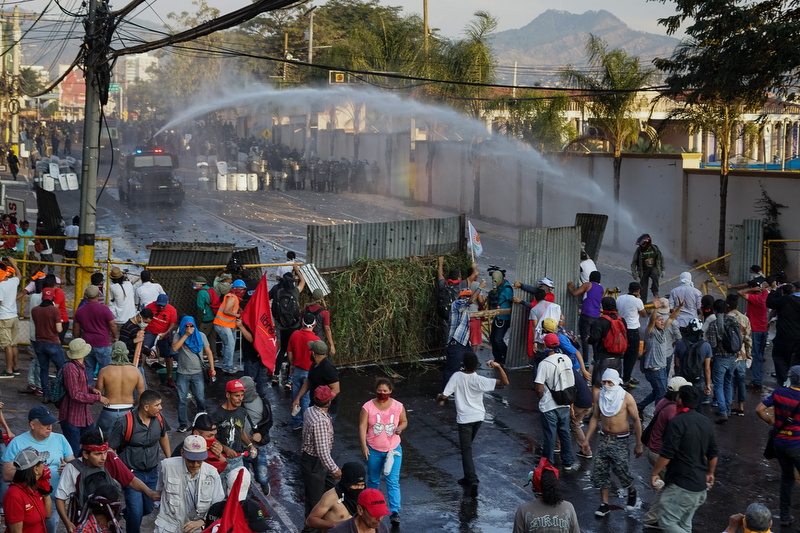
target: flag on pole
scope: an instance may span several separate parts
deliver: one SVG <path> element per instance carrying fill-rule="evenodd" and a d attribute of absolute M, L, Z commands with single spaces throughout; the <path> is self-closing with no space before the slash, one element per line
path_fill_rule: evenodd
<path fill-rule="evenodd" d="M 470 241 L 474 255 L 479 257 L 483 252 L 481 241 L 479 235 L 475 229 L 471 222 L 468 221 L 468 226 L 470 238 Z"/>
<path fill-rule="evenodd" d="M 267 283 L 267 274 L 265 273 L 252 295 L 242 314 L 242 320 L 244 324 L 251 332 L 254 338 L 253 344 L 263 363 L 270 372 L 274 372 L 275 368 L 277 351 L 276 338 L 271 311 Z"/>
<path fill-rule="evenodd" d="M 215 521 L 204 530 L 203 533 L 249 533 L 251 532 L 238 497 L 243 477 L 243 470 L 240 471 L 229 493 L 232 497 L 228 497 L 222 517 Z"/>

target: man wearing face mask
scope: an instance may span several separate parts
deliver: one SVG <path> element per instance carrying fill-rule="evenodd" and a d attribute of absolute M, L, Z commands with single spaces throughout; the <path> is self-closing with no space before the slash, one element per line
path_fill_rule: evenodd
<path fill-rule="evenodd" d="M 488 307 L 490 310 L 499 309 L 510 309 L 512 304 L 513 294 L 513 289 L 510 283 L 505 279 L 504 271 L 500 270 L 496 270 L 491 273 L 492 283 L 492 289 L 487 296 Z M 490 337 L 493 357 L 496 362 L 501 365 L 505 365 L 507 352 L 507 346 L 504 340 L 504 337 L 510 326 L 510 315 L 498 315 L 493 318 Z"/>
<path fill-rule="evenodd" d="M 201 437 L 205 440 L 208 451 L 208 456 L 205 462 L 212 466 L 221 474 L 227 468 L 227 461 L 224 454 L 222 445 L 216 438 L 217 430 L 217 426 L 213 421 L 210 415 L 204 412 L 200 412 L 195 417 L 193 424 L 191 428 L 190 435 L 197 435 Z M 182 442 L 173 449 L 171 457 L 181 457 Z"/>
<path fill-rule="evenodd" d="M 600 489 L 602 502 L 595 514 L 596 517 L 605 517 L 610 513 L 609 496 L 611 485 L 611 470 L 619 477 L 620 485 L 628 488 L 627 507 L 634 507 L 638 499 L 629 467 L 629 450 L 630 424 L 633 424 L 636 441 L 634 452 L 637 459 L 644 452 L 641 440 L 642 429 L 635 401 L 631 395 L 622 388 L 622 381 L 616 369 L 606 369 L 602 376 L 602 390 L 595 391 L 593 415 L 590 421 L 583 449 L 584 454 L 590 452 L 589 441 L 599 424 L 599 439 L 594 456 L 595 462 L 592 480 L 595 487 Z"/>
<path fill-rule="evenodd" d="M 634 280 L 639 280 L 642 288 L 640 295 L 644 303 L 647 301 L 648 284 L 650 284 L 653 296 L 659 296 L 659 278 L 665 275 L 663 256 L 658 247 L 652 243 L 651 237 L 647 234 L 643 234 L 637 239 L 636 244 L 637 247 L 632 259 L 631 268 L 631 273 Z"/>
<path fill-rule="evenodd" d="M 362 462 L 348 462 L 343 465 L 341 478 L 332 489 L 325 492 L 320 500 L 312 510 L 305 523 L 307 527 L 327 532 L 331 528 L 357 514 L 358 496 L 366 487 L 365 481 L 366 472 Z"/>

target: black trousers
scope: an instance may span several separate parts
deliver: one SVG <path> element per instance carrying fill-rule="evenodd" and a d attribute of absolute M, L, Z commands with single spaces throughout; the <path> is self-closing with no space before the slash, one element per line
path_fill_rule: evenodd
<path fill-rule="evenodd" d="M 335 480 L 331 472 L 324 466 L 319 458 L 303 452 L 301 459 L 301 472 L 304 485 L 305 513 L 305 517 L 308 517 L 311 511 L 321 498 L 324 493 L 335 486 Z"/>
<path fill-rule="evenodd" d="M 472 443 L 482 423 L 481 420 L 477 422 L 462 424 L 458 424 L 459 437 L 462 459 L 462 464 L 465 478 L 468 486 L 479 482 L 476 473 L 473 460 L 472 447 Z"/>
<path fill-rule="evenodd" d="M 627 329 L 627 348 L 624 354 L 622 383 L 627 383 L 631 377 L 638 355 L 640 339 L 640 334 L 639 329 Z"/>

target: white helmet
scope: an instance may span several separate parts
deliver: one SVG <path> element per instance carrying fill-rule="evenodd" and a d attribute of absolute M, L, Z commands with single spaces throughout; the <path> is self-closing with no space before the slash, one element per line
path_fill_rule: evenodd
<path fill-rule="evenodd" d="M 702 330 L 703 325 L 702 321 L 698 318 L 693 318 L 688 324 L 687 326 L 688 330 L 694 332 L 698 332 Z"/>

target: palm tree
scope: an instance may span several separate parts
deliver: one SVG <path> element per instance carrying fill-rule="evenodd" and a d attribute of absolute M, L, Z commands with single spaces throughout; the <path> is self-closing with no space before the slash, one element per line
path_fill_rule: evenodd
<path fill-rule="evenodd" d="M 642 68 L 638 57 L 630 55 L 622 49 L 608 49 L 608 45 L 599 37 L 590 34 L 586 47 L 591 73 L 587 74 L 578 70 L 570 65 L 562 70 L 562 76 L 567 82 L 600 92 L 592 96 L 588 108 L 596 125 L 602 129 L 605 138 L 611 145 L 614 155 L 613 169 L 614 189 L 614 246 L 619 247 L 619 198 L 622 151 L 637 140 L 639 133 L 639 124 L 632 112 L 640 107 L 640 98 L 636 91 L 649 84 L 655 76 L 655 70 Z"/>

